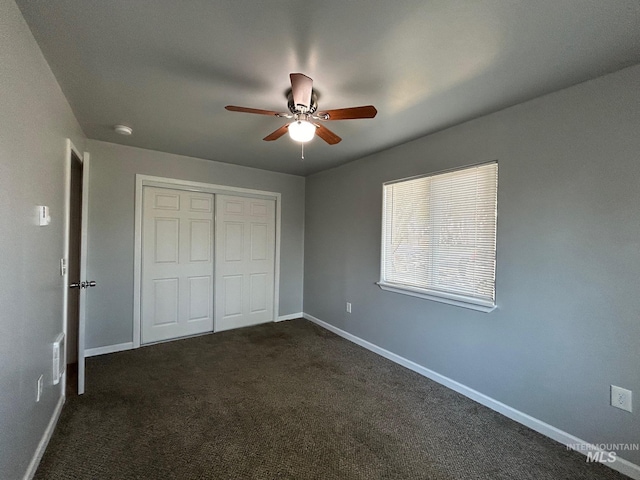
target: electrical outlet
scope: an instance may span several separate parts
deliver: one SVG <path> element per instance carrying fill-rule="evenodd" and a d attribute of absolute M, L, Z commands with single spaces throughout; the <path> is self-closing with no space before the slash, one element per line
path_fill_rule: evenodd
<path fill-rule="evenodd" d="M 346 311 L 347 313 L 351 313 L 352 312 L 352 308 L 350 307 L 352 307 L 350 302 L 347 302 L 346 305 Z"/>
<path fill-rule="evenodd" d="M 613 385 L 611 385 L 611 405 L 617 408 L 630 412 L 632 412 L 632 391 Z"/>
<path fill-rule="evenodd" d="M 41 374 L 38 379 L 37 384 L 37 391 L 36 402 L 39 402 L 42 395 L 43 387 L 43 375 Z"/>

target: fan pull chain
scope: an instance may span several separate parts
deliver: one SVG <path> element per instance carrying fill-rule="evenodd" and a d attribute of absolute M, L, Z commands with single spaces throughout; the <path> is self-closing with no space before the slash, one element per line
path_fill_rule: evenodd
<path fill-rule="evenodd" d="M 304 143 L 301 143 L 301 160 L 304 160 Z"/>

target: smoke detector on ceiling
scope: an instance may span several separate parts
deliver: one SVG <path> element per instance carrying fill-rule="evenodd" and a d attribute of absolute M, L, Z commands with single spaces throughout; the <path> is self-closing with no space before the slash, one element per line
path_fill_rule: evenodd
<path fill-rule="evenodd" d="M 124 125 L 115 125 L 114 127 L 114 131 L 119 134 L 123 135 L 128 136 L 132 135 L 133 132 L 132 128 Z"/>

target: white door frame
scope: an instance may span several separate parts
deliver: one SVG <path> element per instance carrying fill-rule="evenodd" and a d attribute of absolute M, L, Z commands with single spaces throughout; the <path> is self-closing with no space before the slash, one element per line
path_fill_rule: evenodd
<path fill-rule="evenodd" d="M 135 228 L 134 265 L 134 301 L 133 324 L 133 348 L 139 348 L 141 344 L 141 297 L 142 263 L 142 199 L 143 187 L 148 186 L 190 191 L 270 199 L 275 200 L 276 210 L 275 242 L 274 305 L 273 318 L 275 322 L 278 318 L 279 308 L 280 261 L 281 220 L 281 193 L 197 182 L 138 174 L 136 174 L 135 201 Z"/>
<path fill-rule="evenodd" d="M 70 225 L 70 195 L 71 185 L 72 151 L 79 158 L 83 166 L 82 183 L 81 228 L 80 263 L 80 277 L 81 281 L 86 278 L 87 265 L 88 213 L 89 178 L 89 165 L 90 155 L 87 151 L 81 154 L 70 139 L 66 139 L 65 160 L 64 197 L 64 224 L 63 257 L 65 265 L 65 270 L 62 276 L 63 286 L 63 331 L 66 343 L 68 346 L 68 334 L 67 327 L 69 276 L 68 269 L 70 241 L 69 231 Z M 78 368 L 78 394 L 84 394 L 85 378 L 85 330 L 86 320 L 85 316 L 86 310 L 85 302 L 86 292 L 80 292 L 78 328 L 78 350 L 77 354 Z M 62 396 L 66 396 L 66 372 L 61 382 Z M 64 366 L 66 371 L 67 352 L 69 348 L 65 348 Z"/>

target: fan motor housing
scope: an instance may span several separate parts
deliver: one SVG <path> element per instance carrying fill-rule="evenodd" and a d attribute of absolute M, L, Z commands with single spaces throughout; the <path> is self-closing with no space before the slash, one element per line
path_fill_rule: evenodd
<path fill-rule="evenodd" d="M 318 107 L 317 99 L 319 95 L 315 89 L 312 90 L 311 99 L 311 104 L 309 109 L 303 112 L 297 108 L 294 102 L 292 89 L 289 89 L 286 94 L 287 99 L 288 103 L 288 109 L 293 115 L 302 113 L 311 114 L 315 113 Z"/>

